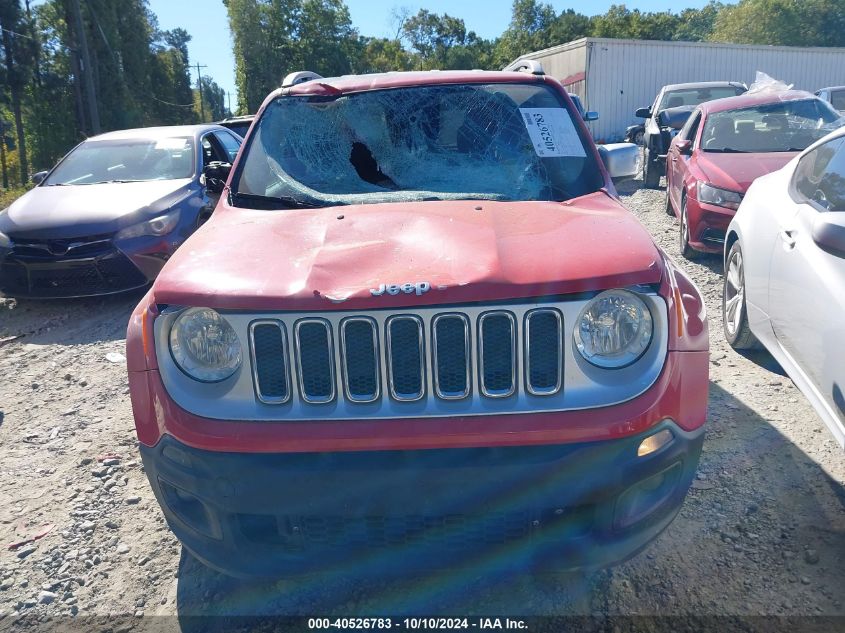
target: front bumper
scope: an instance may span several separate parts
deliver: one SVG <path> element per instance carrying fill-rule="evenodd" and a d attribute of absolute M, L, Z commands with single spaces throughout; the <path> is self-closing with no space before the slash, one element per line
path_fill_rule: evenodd
<path fill-rule="evenodd" d="M 132 248 L 119 247 L 109 239 L 102 239 L 63 254 L 54 254 L 47 251 L 45 247 L 26 244 L 17 245 L 11 250 L 0 254 L 0 294 L 17 298 L 51 299 L 97 296 L 121 293 L 145 287 L 151 283 L 174 250 L 159 238 L 141 238 L 133 241 Z"/>
<path fill-rule="evenodd" d="M 690 226 L 690 245 L 697 250 L 710 253 L 719 253 L 723 252 L 725 236 L 729 225 L 737 211 L 705 203 L 701 203 L 689 197 L 687 203 L 687 209 Z"/>
<path fill-rule="evenodd" d="M 416 568 L 452 566 L 466 562 L 507 568 L 539 563 L 561 569 L 597 568 L 620 562 L 640 550 L 669 524 L 681 505 L 698 465 L 704 427 L 688 433 L 667 418 L 644 433 L 613 440 L 554 445 L 418 450 L 299 453 L 229 453 L 194 449 L 166 435 L 153 447 L 141 445 L 142 458 L 152 488 L 173 532 L 193 554 L 210 566 L 232 575 L 276 577 L 296 572 L 323 571 L 385 574 Z M 673 441 L 651 455 L 637 457 L 637 449 L 643 439 L 664 428 L 672 430 Z"/>

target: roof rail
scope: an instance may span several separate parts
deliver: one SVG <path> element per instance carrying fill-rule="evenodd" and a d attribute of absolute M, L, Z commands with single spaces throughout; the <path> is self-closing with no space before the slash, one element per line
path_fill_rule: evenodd
<path fill-rule="evenodd" d="M 310 71 L 300 71 L 291 73 L 284 77 L 281 87 L 290 87 L 298 84 L 317 79 L 320 79 L 324 78 L 320 75 Z"/>
<path fill-rule="evenodd" d="M 531 59 L 520 59 L 510 64 L 503 69 L 503 71 L 522 72 L 526 72 L 535 75 L 545 75 L 544 69 L 539 61 Z"/>

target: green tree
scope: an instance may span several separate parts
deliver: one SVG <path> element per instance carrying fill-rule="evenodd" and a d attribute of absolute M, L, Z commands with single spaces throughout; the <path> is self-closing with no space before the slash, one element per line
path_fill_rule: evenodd
<path fill-rule="evenodd" d="M 405 50 L 398 39 L 359 37 L 358 44 L 358 53 L 355 59 L 355 66 L 352 71 L 359 73 L 365 73 L 395 71 L 410 70 L 414 68 L 414 59 L 412 54 Z"/>
<path fill-rule="evenodd" d="M 220 120 L 227 117 L 228 113 L 225 101 L 225 92 L 211 77 L 206 75 L 201 77 L 202 95 L 201 100 L 199 90 L 194 90 L 193 98 L 196 117 L 201 122 L 206 122 Z"/>
<path fill-rule="evenodd" d="M 18 147 L 20 183 L 25 184 L 29 177 L 29 169 L 23 118 L 23 104 L 26 87 L 32 76 L 37 47 L 31 22 L 23 11 L 17 0 L 7 0 L 0 3 L 0 22 L 3 64 L 5 72 L 4 81 L 4 94 L 8 88 L 8 97 L 15 125 Z"/>
<path fill-rule="evenodd" d="M 680 41 L 702 41 L 708 39 L 713 31 L 716 19 L 719 13 L 724 7 L 723 3 L 712 0 L 709 3 L 700 9 L 689 8 L 685 9 L 679 14 L 680 22 L 675 32 L 673 39 Z"/>
<path fill-rule="evenodd" d="M 458 46 L 466 46 L 468 36 L 463 19 L 451 17 L 447 14 L 440 15 L 421 9 L 417 14 L 407 19 L 402 26 L 402 34 L 408 41 L 412 49 L 419 55 L 421 63 L 427 68 L 446 68 L 449 63 L 450 50 Z"/>
<path fill-rule="evenodd" d="M 845 0 L 742 0 L 737 4 L 724 7 L 716 18 L 711 40 L 751 44 L 805 46 L 845 46 Z"/>

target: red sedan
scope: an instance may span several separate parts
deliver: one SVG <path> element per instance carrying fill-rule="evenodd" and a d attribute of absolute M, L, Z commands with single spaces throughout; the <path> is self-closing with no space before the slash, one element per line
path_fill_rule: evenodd
<path fill-rule="evenodd" d="M 683 256 L 693 260 L 700 252 L 721 253 L 726 230 L 750 184 L 758 177 L 783 167 L 790 159 L 830 131 L 830 124 L 840 117 L 828 103 L 804 91 L 781 91 L 737 96 L 703 103 L 692 114 L 684 127 L 672 142 L 667 159 L 667 188 L 666 211 L 680 219 L 680 245 Z"/>

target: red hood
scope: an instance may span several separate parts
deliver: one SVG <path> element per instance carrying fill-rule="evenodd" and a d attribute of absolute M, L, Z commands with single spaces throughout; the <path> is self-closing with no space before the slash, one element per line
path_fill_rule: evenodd
<path fill-rule="evenodd" d="M 660 282 L 663 260 L 644 227 L 618 201 L 601 192 L 565 203 L 538 202 L 441 201 L 351 206 L 320 209 L 257 211 L 230 208 L 222 202 L 212 219 L 178 251 L 158 276 L 153 292 L 158 303 L 238 309 L 334 310 L 499 300 L 542 296 Z M 385 284 L 402 284 L 428 282 L 432 288 L 422 295 L 406 294 L 371 296 L 370 289 Z"/>
<path fill-rule="evenodd" d="M 717 187 L 739 192 L 744 194 L 753 181 L 759 177 L 777 170 L 785 165 L 799 152 L 745 153 L 721 153 L 700 151 L 698 155 L 698 165 L 710 183 Z"/>

